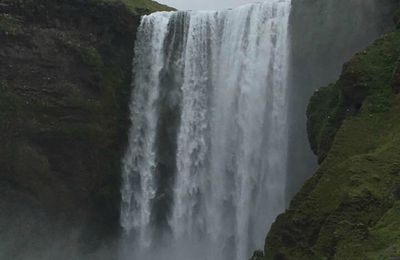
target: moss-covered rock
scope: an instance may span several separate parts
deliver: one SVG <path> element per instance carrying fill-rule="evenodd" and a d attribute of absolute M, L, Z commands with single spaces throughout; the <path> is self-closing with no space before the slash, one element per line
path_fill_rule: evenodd
<path fill-rule="evenodd" d="M 390 257 L 398 256 L 399 244 L 398 230 L 393 228 L 400 220 L 398 212 L 400 176 L 400 98 L 393 89 L 397 85 L 398 62 L 400 55 L 400 31 L 395 31 L 385 35 L 365 50 L 359 53 L 343 67 L 342 75 L 337 82 L 316 92 L 311 100 L 308 110 L 308 126 L 310 139 L 314 152 L 319 155 L 321 164 L 317 172 L 304 186 L 291 203 L 289 209 L 276 219 L 267 238 L 265 250 L 267 259 L 393 259 Z"/>
<path fill-rule="evenodd" d="M 398 93 L 400 92 L 400 58 L 397 63 L 397 68 L 395 70 L 393 77 L 393 81 L 392 85 L 395 92 Z"/>
<path fill-rule="evenodd" d="M 52 236 L 68 236 L 72 231 L 78 234 L 79 245 L 87 254 L 119 234 L 120 160 L 126 141 L 126 133 L 129 125 L 128 104 L 131 88 L 132 57 L 136 31 L 140 21 L 140 15 L 169 8 L 149 0 L 104 1 L 96 0 L 87 1 L 75 0 L 1 0 L 0 5 L 0 190 L 3 202 L 0 206 L 0 240 L 10 240 L 10 234 L 21 233 L 20 243 L 0 249 L 0 259 L 19 259 L 24 257 L 18 253 L 24 251 L 35 252 L 40 260 L 40 248 L 51 246 Z M 21 218 L 28 223 L 45 223 L 40 232 L 22 232 L 14 230 Z M 26 204 L 26 212 L 20 213 L 7 211 L 13 203 Z M 27 250 L 36 239 L 46 241 L 31 251 Z M 33 238 L 29 233 L 41 234 Z M 12 216 L 24 214 L 17 218 Z"/>
<path fill-rule="evenodd" d="M 400 10 L 398 10 L 395 14 L 394 18 L 393 20 L 395 24 L 397 27 L 398 28 L 400 28 Z"/>
<path fill-rule="evenodd" d="M 288 155 L 290 162 L 288 166 L 288 199 L 292 198 L 301 187 L 306 179 L 310 177 L 317 166 L 314 157 L 309 149 L 309 143 L 307 139 L 305 112 L 310 98 L 315 90 L 337 80 L 339 76 L 344 62 L 348 60 L 358 51 L 363 49 L 392 27 L 392 20 L 394 12 L 399 6 L 399 0 L 292 0 L 292 5 L 289 26 L 291 51 L 290 56 L 290 64 L 291 70 L 289 82 L 290 86 L 289 117 L 290 126 L 289 133 L 289 151 Z M 318 145 L 320 161 L 326 157 L 330 142 L 334 135 L 335 123 L 338 122 L 331 118 L 321 132 L 326 138 L 313 142 L 314 150 Z M 342 111 L 336 111 L 340 116 Z M 333 102 L 329 106 L 336 106 Z"/>
<path fill-rule="evenodd" d="M 250 260 L 263 260 L 264 258 L 264 252 L 262 250 L 258 250 L 254 252 L 252 258 L 251 256 Z"/>
<path fill-rule="evenodd" d="M 312 149 L 319 157 L 320 162 L 326 157 L 338 128 L 344 117 L 344 109 L 341 104 L 343 98 L 338 87 L 334 84 L 318 90 L 312 97 L 309 104 L 307 113 L 308 119 L 307 126 L 310 143 Z"/>

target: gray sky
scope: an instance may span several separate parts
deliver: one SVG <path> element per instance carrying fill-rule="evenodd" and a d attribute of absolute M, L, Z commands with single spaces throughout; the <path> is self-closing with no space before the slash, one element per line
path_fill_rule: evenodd
<path fill-rule="evenodd" d="M 158 0 L 158 2 L 169 5 L 170 6 L 180 10 L 217 10 L 234 7 L 248 3 L 255 2 L 258 0 Z"/>

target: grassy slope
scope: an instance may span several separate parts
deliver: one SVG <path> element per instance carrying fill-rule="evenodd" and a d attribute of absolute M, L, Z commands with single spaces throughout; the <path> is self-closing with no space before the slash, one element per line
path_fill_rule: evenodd
<path fill-rule="evenodd" d="M 400 220 L 400 107 L 400 96 L 395 94 L 393 87 L 395 80 L 395 70 L 399 67 L 400 47 L 400 31 L 395 31 L 384 36 L 364 51 L 358 54 L 345 66 L 341 77 L 338 82 L 317 92 L 312 99 L 308 111 L 311 142 L 314 150 L 320 157 L 321 165 L 316 174 L 310 179 L 292 202 L 289 210 L 278 218 L 267 238 L 266 249 L 268 258 L 285 259 L 387 259 L 400 255 L 400 229 L 396 228 Z"/>
<path fill-rule="evenodd" d="M 113 2 L 115 3 L 122 2 L 127 6 L 128 6 L 131 11 L 140 13 L 144 10 L 157 11 L 171 11 L 175 10 L 175 9 L 166 5 L 164 5 L 152 0 L 100 0 L 98 1 L 109 2 Z"/>

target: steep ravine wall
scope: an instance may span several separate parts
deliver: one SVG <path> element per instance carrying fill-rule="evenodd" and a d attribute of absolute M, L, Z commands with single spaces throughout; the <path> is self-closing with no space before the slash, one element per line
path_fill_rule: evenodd
<path fill-rule="evenodd" d="M 0 0 L 0 225 L 0 259 L 77 259 L 76 252 L 84 253 L 86 259 L 90 259 L 90 253 L 118 237 L 119 227 L 120 180 L 120 159 L 126 143 L 126 132 L 129 124 L 128 105 L 130 91 L 133 50 L 136 29 L 142 14 L 151 12 L 148 7 L 165 8 L 149 1 L 128 1 L 130 9 L 120 1 L 40 0 Z M 114 259 L 104 252 L 101 256 L 105 259 Z"/>
<path fill-rule="evenodd" d="M 400 235 L 398 227 L 400 223 L 400 151 L 399 118 L 400 100 L 398 95 L 400 48 L 400 29 L 394 29 L 382 36 L 366 49 L 358 53 L 344 66 L 338 81 L 314 93 L 308 107 L 308 128 L 312 149 L 319 156 L 320 165 L 316 173 L 306 183 L 291 203 L 289 209 L 276 220 L 267 236 L 265 250 L 267 259 L 382 259 L 398 259 L 400 255 Z M 399 28 L 398 12 L 394 20 Z"/>

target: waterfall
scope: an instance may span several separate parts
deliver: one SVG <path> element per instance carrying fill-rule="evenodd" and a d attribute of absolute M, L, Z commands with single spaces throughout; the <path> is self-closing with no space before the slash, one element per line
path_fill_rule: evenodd
<path fill-rule="evenodd" d="M 218 12 L 162 12 L 143 17 L 139 30 L 135 50 L 134 72 L 135 77 L 130 110 L 132 124 L 129 135 L 128 149 L 122 161 L 123 169 L 121 224 L 126 232 L 124 258 L 149 260 L 162 259 L 241 260 L 248 259 L 252 250 L 263 247 L 264 237 L 275 217 L 284 210 L 288 141 L 288 90 L 287 86 L 289 46 L 288 41 L 288 24 L 291 0 L 269 0 L 262 3 L 246 5 L 235 9 Z"/>

